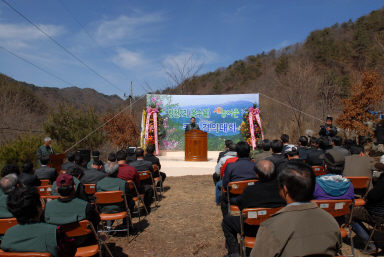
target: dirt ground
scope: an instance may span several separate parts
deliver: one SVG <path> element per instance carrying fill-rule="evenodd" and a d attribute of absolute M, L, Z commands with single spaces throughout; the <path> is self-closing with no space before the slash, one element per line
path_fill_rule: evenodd
<path fill-rule="evenodd" d="M 211 176 L 210 175 L 198 176 L 168 177 L 165 183 L 167 190 L 164 194 L 164 198 L 160 203 L 158 209 L 154 208 L 149 216 L 139 223 L 138 218 L 134 218 L 134 224 L 139 231 L 136 235 L 131 235 L 129 240 L 123 235 L 120 237 L 113 237 L 108 240 L 109 245 L 115 256 L 143 257 L 144 256 L 163 257 L 182 256 L 221 257 L 226 254 L 224 236 L 221 227 L 222 217 L 220 207 L 215 205 L 214 198 L 214 188 Z M 343 255 L 351 254 L 350 246 L 344 243 L 343 248 Z M 361 248 L 361 243 L 355 238 L 355 245 Z M 362 255 L 356 249 L 356 256 L 368 256 Z"/>

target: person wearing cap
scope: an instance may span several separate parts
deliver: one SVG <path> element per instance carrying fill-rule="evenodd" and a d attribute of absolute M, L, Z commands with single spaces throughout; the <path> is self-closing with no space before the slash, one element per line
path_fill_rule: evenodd
<path fill-rule="evenodd" d="M 91 169 L 93 163 L 95 162 L 99 162 L 99 161 L 101 162 L 103 167 L 102 168 L 101 170 L 104 171 L 104 164 L 100 159 L 100 152 L 97 150 L 93 151 L 92 152 L 92 158 L 87 164 L 87 169 Z"/>
<path fill-rule="evenodd" d="M 329 116 L 326 119 L 326 124 L 321 126 L 320 128 L 319 135 L 322 136 L 332 137 L 336 136 L 337 132 L 337 128 L 334 126 L 333 125 L 333 117 Z"/>
<path fill-rule="evenodd" d="M 285 206 L 285 201 L 280 196 L 276 177 L 276 173 L 274 165 L 271 161 L 265 160 L 257 161 L 254 166 L 258 182 L 245 188 L 244 191 L 236 201 L 235 203 L 241 211 L 246 208 L 275 208 Z M 240 216 L 235 216 L 227 215 L 223 218 L 222 227 L 226 242 L 226 247 L 228 251 L 228 256 L 233 256 L 231 257 L 239 256 L 239 244 L 236 236 L 241 232 Z M 258 227 L 245 225 L 245 231 L 247 236 L 253 236 L 257 233 Z"/>
<path fill-rule="evenodd" d="M 48 201 L 45 208 L 45 222 L 50 224 L 61 225 L 77 222 L 84 220 L 89 220 L 96 227 L 100 220 L 99 214 L 98 214 L 93 206 L 86 201 L 80 199 L 75 197 L 75 184 L 73 176 L 68 174 L 60 174 L 56 180 L 57 189 L 56 189 L 60 197 L 54 200 Z"/>
<path fill-rule="evenodd" d="M 75 197 L 79 198 L 83 200 L 88 201 L 89 200 L 87 195 L 86 194 L 84 189 L 84 185 L 79 180 L 83 174 L 83 170 L 79 167 L 74 167 L 76 168 L 71 168 L 68 170 L 64 170 L 64 173 L 67 174 L 72 175 L 75 185 Z M 52 185 L 52 195 L 59 195 L 57 189 L 57 185 L 56 180 Z"/>
<path fill-rule="evenodd" d="M 316 200 L 330 200 L 349 199 L 354 200 L 354 190 L 353 185 L 350 180 L 342 176 L 344 170 L 345 162 L 345 156 L 339 151 L 332 149 L 326 152 L 319 157 L 324 160 L 325 166 L 324 166 L 327 173 L 326 175 L 316 177 L 316 183 L 313 198 Z"/>
<path fill-rule="evenodd" d="M 124 180 L 117 177 L 119 169 L 118 163 L 113 165 L 107 165 L 105 172 L 108 175 L 96 183 L 96 192 L 115 191 L 122 191 L 126 196 L 128 205 L 131 211 L 133 211 L 134 205 L 132 198 L 132 194 L 134 194 L 130 192 L 129 184 Z M 106 213 L 114 213 L 119 212 L 123 210 L 121 205 L 112 204 L 110 205 L 105 205 L 101 208 L 101 212 Z"/>
<path fill-rule="evenodd" d="M 5 234 L 1 242 L 1 248 L 3 251 L 16 252 L 49 252 L 53 257 L 66 256 L 75 256 L 76 250 L 76 246 L 74 242 L 68 238 L 60 226 L 41 222 L 43 211 L 39 193 L 35 187 L 18 187 L 8 196 L 7 207 L 17 220 L 18 224 L 8 229 Z"/>
<path fill-rule="evenodd" d="M 95 184 L 100 180 L 106 176 L 105 172 L 103 172 L 101 171 L 103 166 L 101 161 L 99 161 L 93 163 L 91 169 L 84 170 L 83 173 L 82 177 L 80 179 L 81 183 L 84 184 Z"/>
<path fill-rule="evenodd" d="M 37 157 L 39 164 L 43 158 L 46 159 L 48 158 L 48 160 L 53 153 L 54 155 L 54 152 L 52 146 L 51 147 L 52 140 L 50 137 L 46 137 L 44 140 L 44 144 L 39 147 L 38 146 L 37 153 Z"/>
<path fill-rule="evenodd" d="M 50 160 L 48 156 L 44 156 L 40 161 L 41 165 L 41 167 L 35 170 L 35 174 L 39 180 L 45 179 L 49 179 L 50 181 L 50 183 L 52 183 L 56 180 L 57 176 L 57 170 L 54 168 L 49 167 L 48 164 Z"/>

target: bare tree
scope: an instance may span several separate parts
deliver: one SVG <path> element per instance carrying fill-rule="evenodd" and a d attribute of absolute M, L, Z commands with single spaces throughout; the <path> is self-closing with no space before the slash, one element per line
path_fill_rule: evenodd
<path fill-rule="evenodd" d="M 283 92 L 288 104 L 292 107 L 291 109 L 295 123 L 296 123 L 297 127 L 298 136 L 302 135 L 304 131 L 303 130 L 304 114 L 316 108 L 314 107 L 317 97 L 317 93 L 322 80 L 316 73 L 315 67 L 310 61 L 300 58 L 297 60 L 291 60 L 289 64 L 289 68 L 287 72 L 278 74 L 275 81 L 279 84 L 279 90 L 284 90 Z M 279 91 L 279 95 L 283 94 Z"/>
<path fill-rule="evenodd" d="M 195 54 L 188 54 L 190 55 L 182 56 L 179 58 L 170 59 L 163 63 L 162 66 L 166 75 L 167 75 L 170 81 L 171 87 L 174 88 L 180 85 L 181 93 L 185 93 L 186 89 L 185 86 L 185 82 L 191 78 L 192 78 L 198 74 L 202 68 L 205 62 L 200 61 L 196 58 Z"/>

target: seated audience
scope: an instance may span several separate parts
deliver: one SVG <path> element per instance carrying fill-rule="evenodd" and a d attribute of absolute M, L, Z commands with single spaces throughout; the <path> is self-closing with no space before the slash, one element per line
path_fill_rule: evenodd
<path fill-rule="evenodd" d="M 104 164 L 100 159 L 100 152 L 97 150 L 93 151 L 92 152 L 92 158 L 87 164 L 87 169 L 90 169 L 91 168 L 93 163 L 97 162 L 101 162 L 102 166 L 102 169 L 100 170 L 104 171 Z"/>
<path fill-rule="evenodd" d="M 331 200 L 346 199 L 354 199 L 354 191 L 353 184 L 346 178 L 342 176 L 344 168 L 345 162 L 345 156 L 339 151 L 332 149 L 321 156 L 325 163 L 325 169 L 327 173 L 326 175 L 316 177 L 316 183 L 314 192 L 313 199 L 318 200 L 323 200 L 327 199 Z"/>
<path fill-rule="evenodd" d="M 232 144 L 228 147 L 228 151 L 221 157 L 219 161 L 216 165 L 215 168 L 215 172 L 213 176 L 213 178 L 215 182 L 215 184 L 220 180 L 221 168 L 224 164 L 229 158 L 232 158 L 237 156 L 236 148 L 236 144 Z"/>
<path fill-rule="evenodd" d="M 345 176 L 365 176 L 371 178 L 372 176 L 372 171 L 374 168 L 374 159 L 371 157 L 365 155 L 363 151 L 363 148 L 359 146 L 353 146 L 350 148 L 351 154 L 352 155 L 345 157 L 345 168 L 343 174 Z"/>
<path fill-rule="evenodd" d="M 0 186 L 1 190 L 0 197 L 0 218 L 10 218 L 14 216 L 8 211 L 7 204 L 8 195 L 13 193 L 13 192 L 16 188 L 20 186 L 17 175 L 13 173 L 7 175 L 0 180 Z"/>
<path fill-rule="evenodd" d="M 342 147 L 342 141 L 343 141 L 341 137 L 339 136 L 334 136 L 332 139 L 332 149 L 339 151 L 345 156 L 349 156 L 350 154 L 350 153 L 346 148 Z"/>
<path fill-rule="evenodd" d="M 67 174 L 60 174 L 56 180 L 57 190 L 60 197 L 54 200 L 48 201 L 45 207 L 44 218 L 45 216 L 45 222 L 50 224 L 61 225 L 77 222 L 83 220 L 87 220 L 91 222 L 96 229 L 100 219 L 99 215 L 91 204 L 86 201 L 80 199 L 75 196 L 75 187 L 74 176 Z"/>
<path fill-rule="evenodd" d="M 230 151 L 229 148 L 232 143 L 233 145 L 233 141 L 231 140 L 225 140 L 225 151 L 220 152 L 218 157 L 217 162 L 218 163 L 223 156 Z"/>
<path fill-rule="evenodd" d="M 51 224 L 41 223 L 41 217 L 43 212 L 40 199 L 40 195 L 35 187 L 19 187 L 13 191 L 13 193 L 9 195 L 7 205 L 9 210 L 17 220 L 18 224 L 12 227 L 7 230 L 1 243 L 1 250 L 13 252 L 49 252 L 53 257 L 66 256 L 74 256 L 76 252 L 76 248 L 73 240 L 68 239 L 60 227 Z"/>
<path fill-rule="evenodd" d="M 358 206 L 354 207 L 353 212 L 353 218 L 352 229 L 363 241 L 366 244 L 369 239 L 368 229 L 366 227 L 363 222 L 373 226 L 378 223 L 383 223 L 384 219 L 384 176 L 382 173 L 378 180 L 374 184 L 372 189 L 368 193 L 366 198 L 366 202 L 365 206 Z M 377 249 L 374 242 L 371 241 L 368 245 L 367 250 L 363 253 L 368 254 L 372 254 L 376 253 Z M 384 164 L 380 163 L 375 164 L 375 168 L 379 170 L 384 170 Z"/>
<path fill-rule="evenodd" d="M 308 146 L 308 138 L 305 136 L 300 136 L 299 140 L 298 141 L 298 146 L 297 148 L 299 155 L 300 158 L 298 159 L 305 160 L 306 160 L 308 156 L 308 154 L 310 150 Z"/>
<path fill-rule="evenodd" d="M 150 171 L 153 175 L 154 171 L 153 169 L 152 162 L 150 161 L 146 161 L 144 158 L 144 150 L 141 148 L 136 148 L 136 161 L 133 161 L 129 164 L 133 167 L 136 168 L 137 171 Z"/>
<path fill-rule="evenodd" d="M 35 170 L 35 174 L 39 180 L 45 179 L 49 179 L 50 181 L 50 183 L 52 183 L 56 180 L 57 176 L 57 170 L 48 166 L 47 166 L 50 160 L 49 158 L 43 158 L 40 160 L 41 166 L 41 167 Z"/>
<path fill-rule="evenodd" d="M 293 147 L 295 148 L 290 149 L 292 150 L 286 153 L 287 159 L 289 161 L 302 161 L 300 162 L 304 161 L 300 159 L 300 156 L 298 151 L 297 148 Z"/>
<path fill-rule="evenodd" d="M 278 140 L 273 140 L 271 143 L 272 155 L 264 159 L 269 160 L 274 163 L 274 165 L 277 173 L 278 171 L 279 173 L 279 166 L 287 161 L 286 155 L 284 154 L 283 153 L 283 145 L 282 141 Z"/>
<path fill-rule="evenodd" d="M 131 180 L 134 182 L 139 192 L 140 193 L 144 193 L 144 202 L 146 206 L 148 211 L 150 211 L 150 206 L 152 202 L 153 190 L 151 185 L 147 184 L 142 184 L 140 180 L 139 175 L 136 169 L 130 165 L 126 164 L 126 152 L 122 150 L 116 153 L 116 157 L 119 167 L 119 169 L 117 177 L 126 181 Z"/>
<path fill-rule="evenodd" d="M 40 186 L 41 182 L 40 181 L 34 173 L 33 164 L 32 162 L 27 160 L 28 161 L 24 161 L 22 165 L 22 171 L 18 177 L 20 182 L 26 186 Z"/>
<path fill-rule="evenodd" d="M 2 168 L 1 173 L 1 177 L 5 177 L 6 175 L 14 173 L 15 174 L 18 176 L 19 176 L 19 167 L 17 165 L 11 164 L 7 164 Z"/>
<path fill-rule="evenodd" d="M 261 146 L 262 152 L 254 155 L 254 158 L 255 162 L 261 160 L 265 159 L 266 157 L 271 156 L 271 141 L 269 139 L 265 139 L 261 142 Z"/>
<path fill-rule="evenodd" d="M 116 164 L 112 166 L 106 165 L 105 169 L 107 176 L 100 180 L 96 185 L 96 192 L 115 191 L 122 191 L 126 196 L 128 206 L 132 212 L 134 208 L 134 203 L 132 198 L 135 193 L 130 191 L 129 184 L 124 180 L 117 177 L 119 170 L 119 166 L 120 165 Z M 121 205 L 112 204 L 110 205 L 105 205 L 101 208 L 101 212 L 106 213 L 114 213 L 124 211 Z"/>
<path fill-rule="evenodd" d="M 65 173 L 73 176 L 73 178 L 75 186 L 75 197 L 79 198 L 86 201 L 90 200 L 88 198 L 88 197 L 85 192 L 84 186 L 79 180 L 83 174 L 83 170 L 79 167 L 76 166 L 75 168 L 70 167 L 68 168 L 73 170 L 71 171 L 64 171 Z M 59 195 L 57 188 L 56 180 L 52 185 L 52 195 Z"/>
<path fill-rule="evenodd" d="M 75 160 L 75 152 L 71 152 L 66 155 L 67 159 L 67 162 L 63 163 L 61 167 L 62 170 L 66 170 L 67 171 L 76 167 Z"/>
<path fill-rule="evenodd" d="M 287 206 L 283 208 L 261 224 L 256 236 L 256 243 L 250 255 L 252 257 L 260 256 L 267 257 L 279 256 L 286 257 L 296 256 L 323 255 L 335 256 L 342 244 L 339 226 L 333 217 L 328 213 L 321 209 L 314 203 L 309 203 L 313 195 L 315 184 L 315 178 L 310 166 L 297 162 L 290 162 L 284 164 L 278 175 L 278 180 L 280 195 L 286 201 Z"/>
<path fill-rule="evenodd" d="M 136 161 L 136 152 L 135 154 L 136 148 L 134 147 L 129 147 L 126 152 L 126 164 L 130 164 L 131 162 Z"/>
<path fill-rule="evenodd" d="M 294 146 L 293 144 L 289 144 L 289 135 L 285 134 L 282 134 L 282 136 L 280 138 L 283 144 L 283 148 L 282 153 L 285 154 L 289 151 L 291 151 L 291 150 Z"/>
<path fill-rule="evenodd" d="M 254 164 L 251 160 L 249 156 L 250 156 L 250 147 L 248 143 L 241 141 L 236 144 L 236 149 L 238 160 L 235 162 L 228 164 L 227 169 L 224 175 L 223 180 L 223 187 L 226 188 L 229 182 L 249 180 L 252 179 L 256 179 L 256 174 L 254 170 Z M 226 216 L 228 212 L 228 206 L 227 197 L 222 196 L 221 207 L 223 216 Z M 230 202 L 234 201 L 239 196 L 234 196 L 230 195 Z"/>
<path fill-rule="evenodd" d="M 84 170 L 83 173 L 82 177 L 80 179 L 81 183 L 84 184 L 95 184 L 100 180 L 106 176 L 105 172 L 103 172 L 101 171 L 103 166 L 101 161 L 97 161 L 99 162 L 94 162 L 91 169 Z"/>
<path fill-rule="evenodd" d="M 144 156 L 144 160 L 149 161 L 153 164 L 152 165 L 156 164 L 158 168 L 159 172 L 154 174 L 154 178 L 158 177 L 160 173 L 160 177 L 161 176 L 163 182 L 164 182 L 166 178 L 166 174 L 165 173 L 160 171 L 161 167 L 159 158 L 154 155 L 155 149 L 155 145 L 151 144 L 153 145 L 149 145 L 146 150 L 147 154 Z"/>
<path fill-rule="evenodd" d="M 236 204 L 240 210 L 247 208 L 256 208 L 260 207 L 271 208 L 275 208 L 286 205 L 285 204 L 284 200 L 280 197 L 279 192 L 274 165 L 271 161 L 265 160 L 261 160 L 256 163 L 254 169 L 255 169 L 257 178 L 259 181 L 253 185 L 246 187 L 242 195 L 237 199 Z M 239 244 L 237 238 L 237 234 L 241 233 L 240 217 L 227 215 L 223 218 L 222 226 L 226 241 L 226 247 L 228 251 L 228 256 L 233 256 L 231 257 L 239 256 Z M 252 236 L 256 235 L 258 227 L 245 224 L 246 236 Z"/>
<path fill-rule="evenodd" d="M 308 154 L 307 161 L 306 163 L 311 166 L 322 166 L 323 164 L 323 162 L 321 158 L 319 157 L 326 151 L 330 149 L 331 149 L 331 145 L 329 141 L 328 137 L 322 137 L 317 140 L 317 149 L 311 149 L 311 150 Z"/>

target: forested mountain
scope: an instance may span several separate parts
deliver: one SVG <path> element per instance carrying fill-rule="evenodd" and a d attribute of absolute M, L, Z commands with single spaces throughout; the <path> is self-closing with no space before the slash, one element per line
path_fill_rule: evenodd
<path fill-rule="evenodd" d="M 249 93 L 260 92 L 262 114 L 267 133 L 274 136 L 283 131 L 296 135 L 303 134 L 307 128 L 316 129 L 321 122 L 303 112 L 322 119 L 328 114 L 336 115 L 341 112 L 340 100 L 344 98 L 350 94 L 351 85 L 359 80 L 362 72 L 366 70 L 374 70 L 383 76 L 384 68 L 384 8 L 373 12 L 354 21 L 349 20 L 341 24 L 335 24 L 331 27 L 311 32 L 306 40 L 279 50 L 272 50 L 268 52 L 249 56 L 242 60 L 235 61 L 232 65 L 199 76 L 195 76 L 186 80 L 180 86 L 169 88 L 157 93 L 172 94 L 216 94 Z M 291 105 L 295 110 L 286 107 Z"/>
<path fill-rule="evenodd" d="M 46 118 L 48 113 L 54 110 L 60 104 L 64 104 L 73 105 L 79 108 L 85 108 L 89 106 L 93 107 L 97 113 L 103 113 L 109 110 L 113 110 L 122 105 L 123 100 L 115 95 L 109 96 L 99 93 L 93 89 L 83 89 L 72 87 L 62 89 L 50 87 L 40 87 L 23 82 L 17 81 L 3 74 L 0 74 L 0 118 L 1 122 L 0 129 L 1 138 L 0 142 L 9 139 L 22 132 L 32 131 L 37 132 L 42 130 L 42 123 Z"/>

